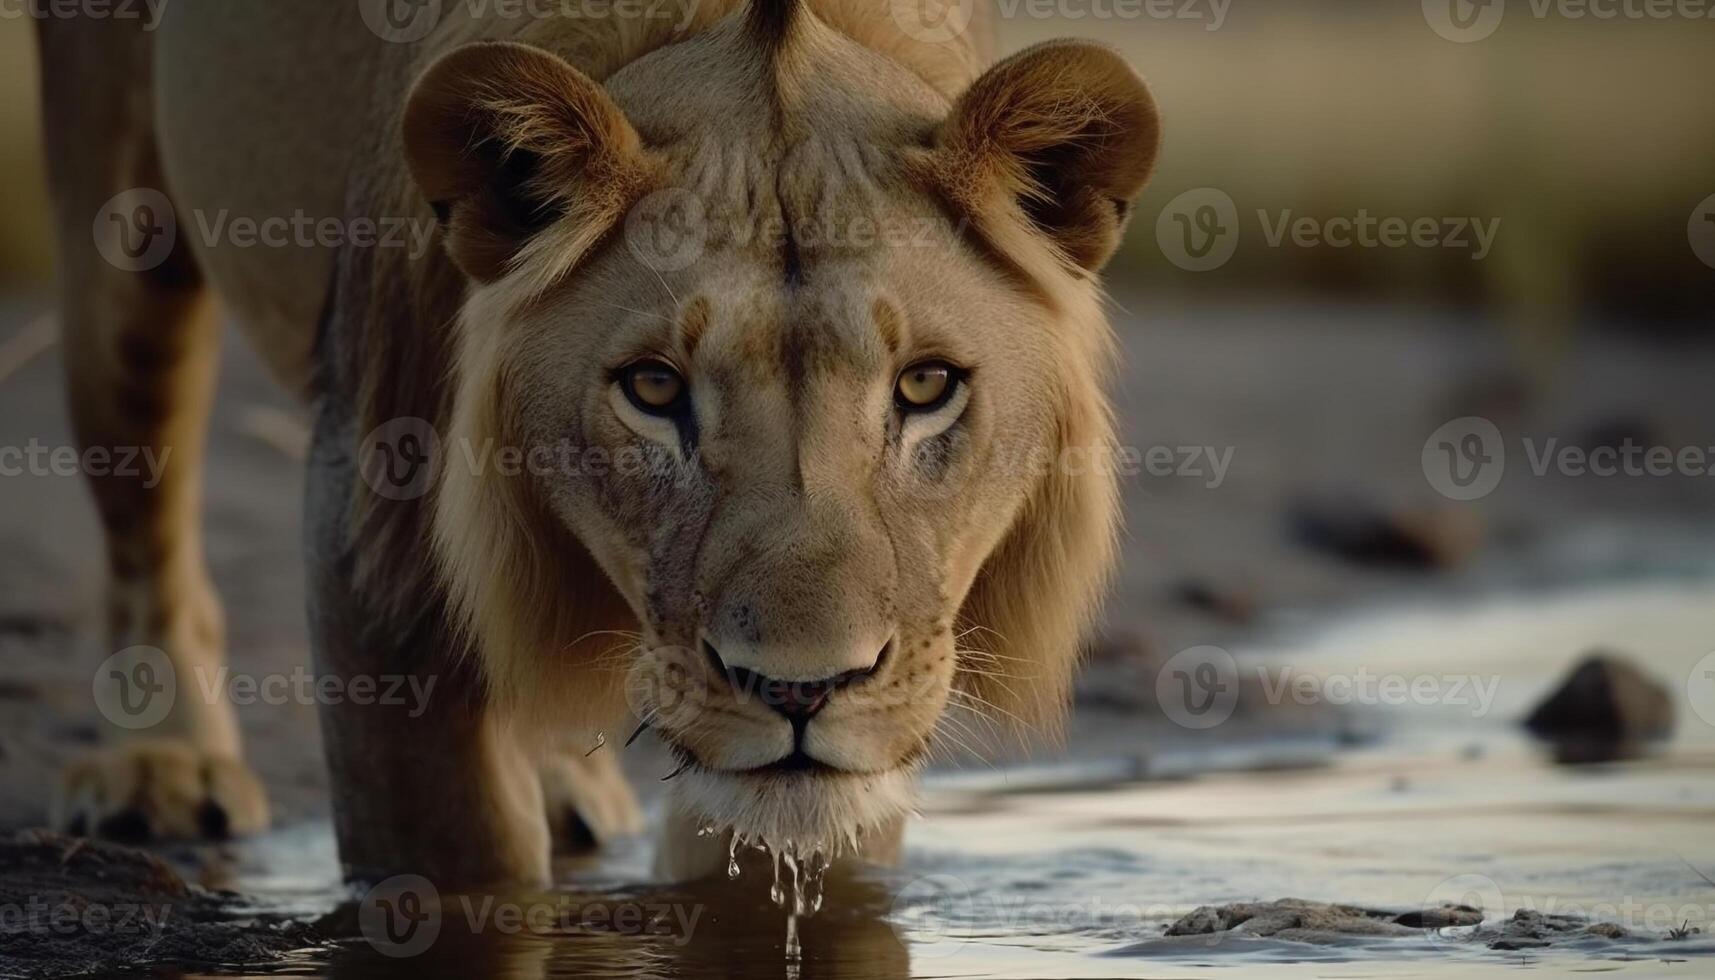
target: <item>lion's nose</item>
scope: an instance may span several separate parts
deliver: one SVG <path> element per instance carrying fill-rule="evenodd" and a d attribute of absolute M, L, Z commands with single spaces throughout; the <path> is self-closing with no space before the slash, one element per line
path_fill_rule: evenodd
<path fill-rule="evenodd" d="M 846 685 L 875 673 L 885 658 L 891 643 L 885 646 L 869 666 L 846 671 L 833 676 L 816 680 L 784 680 L 768 677 L 745 667 L 727 664 L 713 645 L 706 638 L 702 643 L 704 653 L 715 670 L 723 675 L 741 699 L 754 697 L 796 725 L 801 725 L 823 709 L 834 692 Z"/>

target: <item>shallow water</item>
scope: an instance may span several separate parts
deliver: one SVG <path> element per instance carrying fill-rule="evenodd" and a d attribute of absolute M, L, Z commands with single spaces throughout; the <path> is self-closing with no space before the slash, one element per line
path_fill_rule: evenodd
<path fill-rule="evenodd" d="M 824 910 L 795 924 L 791 956 L 787 916 L 767 900 L 767 858 L 749 854 L 739 885 L 670 890 L 646 887 L 647 843 L 635 842 L 587 863 L 565 863 L 554 895 L 440 896 L 399 929 L 362 917 L 337 883 L 332 842 L 321 827 L 290 828 L 244 851 L 236 884 L 262 907 L 311 917 L 335 911 L 328 925 L 352 938 L 302 953 L 271 971 L 314 976 L 679 977 L 1158 977 L 1268 972 L 1284 976 L 1481 976 L 1527 969 L 1651 976 L 1709 976 L 1715 944 L 1715 738 L 1715 680 L 1696 669 L 1715 641 L 1715 595 L 1707 585 L 1676 584 L 1471 606 L 1421 607 L 1353 620 L 1265 649 L 1235 651 L 1239 662 L 1328 678 L 1362 665 L 1374 672 L 1495 680 L 1484 706 L 1445 695 L 1429 703 L 1345 705 L 1380 737 L 1341 751 L 1310 738 L 1163 738 L 1161 729 L 1118 716 L 1084 717 L 1066 757 L 1036 764 L 932 775 L 900 870 L 830 877 Z M 1199 906 L 1291 897 L 1403 911 L 1454 902 L 1480 907 L 1493 923 L 1524 909 L 1621 924 L 1631 939 L 1582 938 L 1545 949 L 1497 950 L 1463 930 L 1317 944 L 1235 935 L 1164 938 L 1166 925 Z M 1672 741 L 1598 764 L 1566 765 L 1516 732 L 1514 720 L 1566 668 L 1567 654 L 1612 636 L 1673 689 L 1681 718 Z M 1680 940 L 1666 937 L 1683 925 L 1703 930 Z"/>

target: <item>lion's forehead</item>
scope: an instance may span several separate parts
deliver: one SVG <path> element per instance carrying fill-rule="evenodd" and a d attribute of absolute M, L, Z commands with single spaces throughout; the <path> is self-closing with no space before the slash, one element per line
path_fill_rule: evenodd
<path fill-rule="evenodd" d="M 711 132 L 675 145 L 670 153 L 663 197 L 682 207 L 672 213 L 681 227 L 698 237 L 701 250 L 711 254 L 729 253 L 791 263 L 797 269 L 782 269 L 788 276 L 820 264 L 870 260 L 905 246 L 929 247 L 943 241 L 953 226 L 928 194 L 911 179 L 907 147 L 873 142 L 849 135 L 811 135 L 786 147 L 728 141 Z"/>
<path fill-rule="evenodd" d="M 738 454 L 731 461 L 748 469 L 768 469 L 772 461 L 789 466 L 787 459 L 771 460 L 764 457 L 823 455 L 829 448 L 854 449 L 869 436 L 865 421 L 874 415 L 889 377 L 887 345 L 872 309 L 887 303 L 868 303 L 842 292 L 831 297 L 806 296 L 757 308 L 735 299 L 724 304 L 703 301 L 692 305 L 710 309 L 703 336 L 697 342 L 690 367 L 693 388 L 703 390 L 704 451 L 720 455 L 723 448 Z"/>

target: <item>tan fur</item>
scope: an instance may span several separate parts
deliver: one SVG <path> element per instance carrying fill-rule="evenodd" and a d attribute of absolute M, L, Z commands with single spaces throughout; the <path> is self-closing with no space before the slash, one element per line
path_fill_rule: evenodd
<path fill-rule="evenodd" d="M 182 681 L 170 712 L 145 738 L 112 745 L 73 762 L 51 800 L 51 818 L 60 826 L 127 836 L 182 836 L 252 832 L 268 825 L 268 808 L 258 784 L 242 763 L 238 726 L 230 704 L 198 696 L 194 676 L 221 664 L 225 623 L 202 555 L 200 466 L 214 381 L 215 313 L 202 279 L 182 245 L 147 273 L 122 272 L 103 260 L 90 230 L 107 199 L 124 189 L 163 183 L 157 149 L 147 124 L 152 73 L 132 33 L 72 20 L 42 22 L 44 61 L 73 76 L 105 69 L 129 72 L 130 88 L 102 91 L 69 90 L 60 78 L 47 79 L 47 140 L 59 225 L 60 303 L 70 407 L 79 446 L 117 459 L 144 451 L 163 462 L 160 474 L 101 474 L 89 480 L 107 546 L 106 642 L 108 653 L 143 645 L 161 650 Z"/>
<path fill-rule="evenodd" d="M 702 5 L 684 35 L 651 23 L 447 20 L 422 43 L 378 49 L 364 77 L 380 102 L 354 141 L 346 198 L 371 212 L 439 217 L 442 249 L 424 257 L 346 250 L 317 384 L 331 403 L 349 404 L 356 438 L 395 418 L 428 419 L 444 445 L 437 484 L 422 500 L 385 500 L 358 479 L 336 547 L 349 550 L 352 581 L 327 586 L 340 621 L 389 649 L 409 623 L 412 655 L 473 667 L 482 688 L 449 719 L 496 735 L 467 764 L 493 768 L 494 747 L 619 724 L 629 707 L 694 768 L 676 787 L 673 822 L 839 852 L 865 832 L 872 858 L 893 852 L 917 767 L 947 740 L 1057 729 L 1079 644 L 1112 563 L 1116 510 L 1105 380 L 1112 347 L 1094 275 L 1117 246 L 1127 207 L 1147 178 L 1160 137 L 1147 89 L 1115 55 L 1086 44 L 1045 45 L 985 73 L 982 25 L 946 44 L 914 40 L 872 2 L 759 0 L 775 8 L 748 20 L 733 2 Z M 704 646 L 731 667 L 791 683 L 854 675 L 805 728 L 801 748 L 834 772 L 749 772 L 793 751 L 792 727 L 716 670 Z M 696 412 L 689 429 L 643 415 L 623 400 L 614 373 L 644 355 L 671 361 L 686 378 Z M 904 414 L 892 402 L 898 372 L 932 358 L 970 372 L 955 408 L 933 417 Z M 532 876 L 528 845 L 541 826 L 520 815 L 470 822 L 497 875 Z M 365 822 L 340 828 L 347 862 L 400 866 L 412 848 Z M 690 201 L 702 233 L 687 262 L 651 253 L 668 211 Z M 496 452 L 571 449 L 580 462 L 522 474 L 502 472 Z M 362 757 L 343 732 L 383 739 L 373 718 L 335 719 L 335 772 Z M 676 838 L 662 868 L 679 877 L 708 870 L 709 849 Z M 498 776 L 479 794 L 521 814 L 542 794 Z M 621 789 L 581 805 L 615 828 L 635 819 Z M 577 772 L 560 765 L 549 795 L 576 800 Z M 333 664 L 362 663 L 364 644 L 333 640 Z M 350 801 L 345 814 L 392 814 L 398 801 Z M 457 838 L 454 808 L 437 826 L 412 839 Z M 180 119 L 188 92 L 174 88 L 165 115 Z M 181 195 L 206 200 L 223 188 L 190 186 Z"/>

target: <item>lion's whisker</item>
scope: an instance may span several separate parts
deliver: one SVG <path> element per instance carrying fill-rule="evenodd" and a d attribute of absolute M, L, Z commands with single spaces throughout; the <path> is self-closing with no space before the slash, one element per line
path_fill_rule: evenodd
<path fill-rule="evenodd" d="M 1029 659 L 1000 654 L 992 651 L 971 647 L 956 647 L 957 652 L 963 655 L 981 658 L 998 663 L 1002 661 L 1020 663 L 1032 663 Z"/>
<path fill-rule="evenodd" d="M 996 767 L 990 755 L 994 747 L 988 740 L 972 731 L 960 721 L 958 729 L 943 728 L 938 724 L 935 730 L 936 735 L 944 738 L 952 745 L 992 769 Z M 948 761 L 958 761 L 949 754 Z M 945 716 L 943 720 L 954 721 Z"/>
<path fill-rule="evenodd" d="M 641 633 L 631 631 L 613 630 L 591 630 L 564 645 L 566 649 L 574 647 L 588 639 L 599 636 L 615 636 L 635 641 L 641 640 L 643 638 Z"/>
<path fill-rule="evenodd" d="M 976 632 L 985 632 L 991 634 L 1003 643 L 1009 642 L 1006 637 L 990 627 L 978 624 L 973 624 L 959 633 L 955 637 L 955 641 Z"/>
<path fill-rule="evenodd" d="M 986 740 L 998 739 L 1002 732 L 1001 726 L 997 720 L 982 712 L 972 705 L 955 702 L 949 702 L 948 706 L 949 710 L 955 709 L 967 712 L 982 726 L 982 737 Z"/>
<path fill-rule="evenodd" d="M 629 667 L 633 661 L 635 654 L 642 650 L 642 646 L 634 645 L 629 647 L 623 646 L 611 648 L 591 660 L 588 665 L 591 669 L 604 670 L 611 670 Z"/>
<path fill-rule="evenodd" d="M 988 754 L 994 747 L 985 736 L 972 729 L 964 720 L 949 714 L 945 714 L 937 721 L 936 734 L 943 735 L 956 742 L 960 748 L 987 764 L 991 764 Z M 957 728 L 941 729 L 943 723 Z M 974 739 L 980 748 L 971 744 Z"/>
<path fill-rule="evenodd" d="M 1011 719 L 1021 727 L 1026 728 L 1031 728 L 1035 727 L 1017 715 L 971 692 L 954 688 L 950 690 L 950 694 L 966 698 L 978 705 L 1000 713 Z"/>

